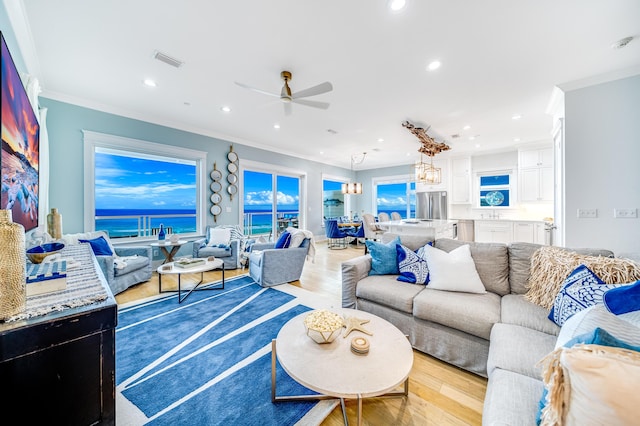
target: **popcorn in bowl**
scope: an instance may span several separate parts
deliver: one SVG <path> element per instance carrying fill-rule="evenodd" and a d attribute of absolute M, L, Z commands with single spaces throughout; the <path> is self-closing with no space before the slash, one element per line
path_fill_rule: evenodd
<path fill-rule="evenodd" d="M 304 323 L 307 334 L 311 339 L 320 344 L 327 343 L 331 343 L 337 337 L 340 335 L 343 325 L 343 319 L 340 315 L 324 309 L 319 310 L 315 310 L 308 314 L 304 319 Z"/>

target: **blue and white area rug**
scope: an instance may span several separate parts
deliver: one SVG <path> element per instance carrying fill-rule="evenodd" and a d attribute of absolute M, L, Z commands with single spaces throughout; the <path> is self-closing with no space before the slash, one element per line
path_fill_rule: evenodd
<path fill-rule="evenodd" d="M 271 403 L 271 343 L 280 329 L 289 319 L 312 309 L 340 307 L 338 302 L 287 284 L 273 288 L 262 288 L 246 275 L 226 280 L 225 290 L 195 292 L 179 305 L 175 295 L 153 298 L 139 303 L 119 306 L 116 334 L 116 420 L 118 425 L 309 425 L 321 423 L 337 404 L 335 400 Z M 277 395 L 314 394 L 288 376 L 278 364 L 277 379 Z"/>

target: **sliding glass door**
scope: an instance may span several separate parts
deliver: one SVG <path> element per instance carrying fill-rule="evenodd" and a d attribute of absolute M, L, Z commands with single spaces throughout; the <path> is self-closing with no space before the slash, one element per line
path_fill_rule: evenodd
<path fill-rule="evenodd" d="M 245 235 L 256 236 L 263 236 L 271 240 L 275 239 L 288 227 L 300 228 L 301 218 L 301 210 L 300 206 L 301 194 L 301 176 L 292 175 L 281 172 L 272 172 L 245 168 L 243 172 L 243 221 Z"/>

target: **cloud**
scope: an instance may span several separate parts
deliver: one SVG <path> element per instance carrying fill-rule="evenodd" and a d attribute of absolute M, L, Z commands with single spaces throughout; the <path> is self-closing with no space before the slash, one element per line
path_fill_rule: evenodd
<path fill-rule="evenodd" d="M 384 197 L 381 197 L 377 198 L 377 205 L 390 206 L 395 206 L 397 205 L 406 206 L 407 202 L 406 203 L 406 198 L 402 197 L 396 197 L 390 198 Z"/>
<path fill-rule="evenodd" d="M 100 184 L 97 180 L 95 189 L 96 197 L 104 196 L 105 197 L 124 197 L 149 198 L 155 198 L 159 196 L 165 196 L 172 192 L 186 190 L 195 190 L 195 184 L 177 184 L 155 183 L 148 183 L 137 185 L 132 185 L 122 186 L 111 183 L 106 183 Z"/>
<path fill-rule="evenodd" d="M 257 205 L 272 204 L 273 200 L 273 191 L 255 191 L 246 193 L 244 205 Z M 289 195 L 279 191 L 277 194 L 277 200 L 278 204 L 283 205 L 290 205 L 298 203 L 299 197 L 290 195 Z"/>

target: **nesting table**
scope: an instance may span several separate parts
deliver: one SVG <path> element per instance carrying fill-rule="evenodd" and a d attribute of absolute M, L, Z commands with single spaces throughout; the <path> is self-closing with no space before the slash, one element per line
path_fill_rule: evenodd
<path fill-rule="evenodd" d="M 157 268 L 159 289 L 159 293 L 176 292 L 176 290 L 162 290 L 162 275 L 177 275 L 178 279 L 178 303 L 180 303 L 186 299 L 193 291 L 216 290 L 220 290 L 224 289 L 225 281 L 225 270 L 223 260 L 219 259 L 212 260 L 207 260 L 204 264 L 189 268 L 184 268 L 176 267 L 173 262 L 167 263 L 162 265 Z M 203 273 L 209 271 L 221 268 L 222 272 L 222 282 L 216 286 L 198 287 L 203 281 Z M 182 296 L 181 277 L 184 274 L 193 274 L 196 273 L 201 273 L 200 281 L 190 288 L 184 296 Z"/>
<path fill-rule="evenodd" d="M 272 342 L 272 351 L 271 394 L 273 402 L 327 399 L 340 398 L 345 425 L 348 423 L 343 399 L 357 399 L 357 424 L 362 426 L 362 399 L 372 397 L 402 397 L 408 395 L 408 377 L 413 364 L 413 350 L 406 336 L 396 327 L 384 319 L 363 311 L 342 308 L 330 310 L 343 316 L 355 317 L 370 320 L 364 327 L 374 334 L 370 336 L 358 331 L 353 331 L 345 339 L 344 332 L 331 343 L 318 344 L 306 335 L 303 321 L 308 312 L 297 316 L 285 324 Z M 278 396 L 276 391 L 276 360 L 290 377 L 306 387 L 319 393 L 319 395 Z M 367 355 L 357 355 L 351 351 L 350 344 L 352 339 L 358 336 L 366 337 L 371 345 Z M 404 384 L 404 389 L 394 391 L 400 384 Z"/>

